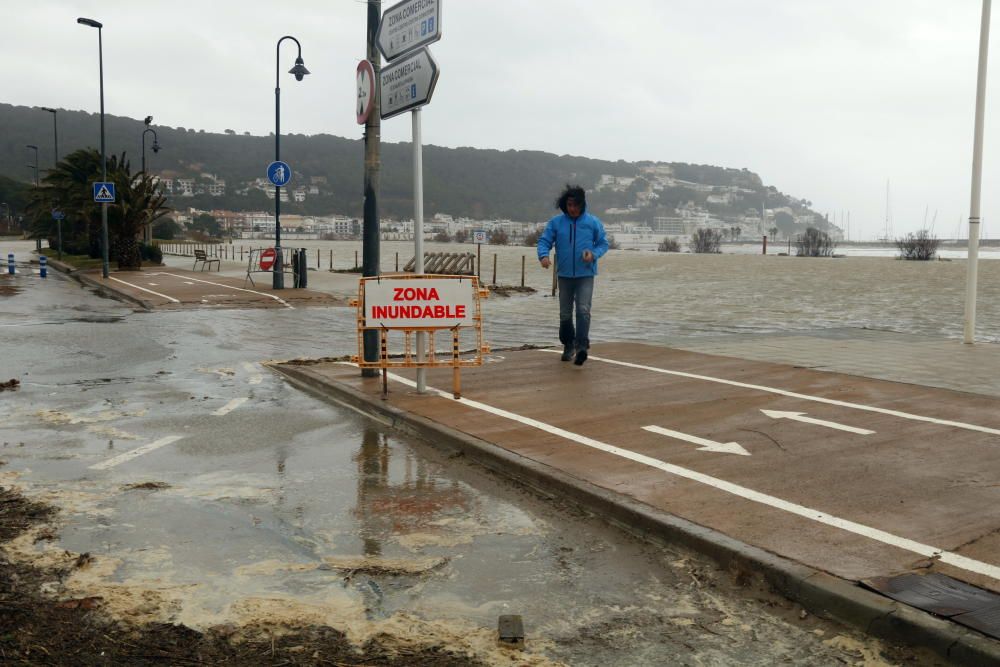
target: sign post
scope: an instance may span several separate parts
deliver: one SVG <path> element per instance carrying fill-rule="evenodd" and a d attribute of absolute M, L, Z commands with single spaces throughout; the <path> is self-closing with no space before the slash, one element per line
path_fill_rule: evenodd
<path fill-rule="evenodd" d="M 477 261 L 476 272 L 477 276 L 480 280 L 482 279 L 481 270 L 481 245 L 486 242 L 486 232 L 483 230 L 475 230 L 473 233 L 473 240 L 477 247 Z"/>
<path fill-rule="evenodd" d="M 379 75 L 380 93 L 379 106 L 381 119 L 386 119 L 411 110 L 412 120 L 414 183 L 414 216 L 415 274 L 419 276 L 424 273 L 423 248 L 423 193 L 421 129 L 420 108 L 430 102 L 439 74 L 438 67 L 426 46 L 441 38 L 441 0 L 404 0 L 384 11 L 374 40 L 388 63 Z M 416 336 L 418 368 L 417 375 L 417 393 L 424 393 L 426 386 L 425 370 L 420 366 L 425 351 L 424 331 L 418 331 Z"/>
<path fill-rule="evenodd" d="M 274 269 L 272 283 L 272 289 L 284 289 L 284 270 L 282 264 L 283 256 L 281 246 L 280 229 L 280 202 L 281 188 L 286 185 L 291 179 L 292 172 L 288 164 L 277 159 L 267 166 L 267 176 L 269 180 L 275 187 L 275 249 Z"/>
<path fill-rule="evenodd" d="M 57 229 L 58 247 L 57 256 L 58 260 L 62 261 L 62 251 L 63 245 L 62 238 L 61 225 L 65 215 L 63 212 L 58 209 L 53 209 L 51 213 L 53 218 L 57 221 Z"/>

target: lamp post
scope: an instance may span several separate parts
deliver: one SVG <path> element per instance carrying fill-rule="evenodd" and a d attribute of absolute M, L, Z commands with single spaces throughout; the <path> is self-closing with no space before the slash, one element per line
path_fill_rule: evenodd
<path fill-rule="evenodd" d="M 288 73 L 293 74 L 297 81 L 301 81 L 309 72 L 304 65 L 301 55 L 301 45 L 295 37 L 286 35 L 279 39 L 276 46 L 275 124 L 275 161 L 280 161 L 280 44 L 287 39 L 294 41 L 298 49 L 298 53 L 294 66 Z M 280 196 L 281 186 L 275 186 L 275 232 L 276 236 L 273 280 L 272 289 L 284 289 L 283 270 L 283 259 L 280 235 Z"/>
<path fill-rule="evenodd" d="M 100 117 L 101 139 L 102 173 L 102 182 L 107 182 L 107 170 L 105 146 L 105 123 L 104 100 L 103 69 L 103 55 L 102 32 L 103 24 L 95 20 L 81 17 L 77 19 L 78 23 L 90 27 L 97 28 L 99 37 L 99 70 L 100 92 Z M 106 280 L 109 276 L 109 252 L 107 210 L 107 202 L 102 202 L 101 210 L 102 224 L 102 275 Z"/>
<path fill-rule="evenodd" d="M 41 110 L 52 113 L 53 118 L 54 140 L 54 167 L 58 162 L 59 157 L 58 146 L 57 112 L 57 109 L 46 107 L 41 107 Z"/>
<path fill-rule="evenodd" d="M 146 134 L 151 132 L 153 135 L 153 143 L 151 148 L 155 155 L 162 148 L 158 143 L 158 138 L 155 130 L 147 126 L 152 122 L 152 117 L 148 116 L 146 119 L 147 128 L 142 132 L 142 171 L 145 178 L 147 172 L 146 157 L 145 138 Z M 145 245 L 151 245 L 152 241 L 152 228 L 150 223 L 144 226 L 143 236 Z"/>
<path fill-rule="evenodd" d="M 34 184 L 36 188 L 39 186 L 38 175 L 38 145 L 26 145 L 26 148 L 34 150 L 34 165 L 29 164 L 28 167 L 34 169 Z"/>

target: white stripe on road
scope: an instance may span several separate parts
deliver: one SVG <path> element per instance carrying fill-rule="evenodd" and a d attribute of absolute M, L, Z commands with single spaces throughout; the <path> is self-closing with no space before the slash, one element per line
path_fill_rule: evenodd
<path fill-rule="evenodd" d="M 704 484 L 742 498 L 778 509 L 926 557 L 938 557 L 941 562 L 1000 581 L 1000 567 L 972 559 L 929 545 L 918 542 L 800 505 L 717 478 L 624 449 L 492 406 L 464 398 L 455 399 L 452 394 L 427 386 L 427 391 L 449 400 L 533 427 L 583 445 L 621 457 L 686 479 Z M 400 376 L 390 373 L 389 378 L 411 387 L 416 387 L 416 383 Z"/>
<path fill-rule="evenodd" d="M 108 469 L 182 439 L 185 436 L 168 436 L 158 440 L 99 463 L 89 466 L 89 469 L 96 470 L 103 470 Z"/>
<path fill-rule="evenodd" d="M 294 309 L 294 307 L 275 295 L 248 289 L 235 287 L 210 281 L 193 278 L 188 278 L 194 281 L 244 292 L 247 292 L 260 295 L 277 301 L 290 309 Z M 166 275 L 182 279 L 185 277 L 174 274 L 161 272 L 154 275 Z"/>
<path fill-rule="evenodd" d="M 212 413 L 213 416 L 223 416 L 234 410 L 247 401 L 248 397 L 244 397 L 231 400 L 225 405 Z"/>
<path fill-rule="evenodd" d="M 254 365 L 248 362 L 243 362 L 243 366 L 246 371 L 252 375 L 248 380 L 249 385 L 256 385 L 261 383 L 263 379 L 263 375 L 258 372 L 258 368 Z"/>
<path fill-rule="evenodd" d="M 174 298 L 134 284 L 119 279 L 111 276 L 109 276 L 110 279 L 137 289 L 168 300 L 174 303 L 180 303 L 180 301 Z"/>
<path fill-rule="evenodd" d="M 996 429 L 967 423 L 940 419 L 909 413 L 831 399 L 797 393 L 781 389 L 712 377 L 648 366 L 599 357 L 591 355 L 588 359 L 621 366 L 723 384 L 777 394 L 789 397 L 848 408 L 873 412 L 916 421 L 926 422 L 995 435 L 1000 435 L 1000 429 Z M 560 353 L 560 350 L 544 349 L 539 351 L 543 352 Z"/>

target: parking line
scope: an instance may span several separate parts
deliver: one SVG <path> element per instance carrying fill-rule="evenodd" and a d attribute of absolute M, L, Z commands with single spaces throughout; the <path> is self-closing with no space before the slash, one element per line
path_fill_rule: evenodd
<path fill-rule="evenodd" d="M 803 394 L 781 389 L 700 375 L 610 359 L 591 355 L 589 359 L 620 366 L 656 372 L 664 374 L 717 383 L 787 396 L 793 398 L 888 415 L 900 418 L 931 423 L 995 435 L 1000 435 L 1000 430 L 968 423 L 946 420 L 910 413 Z M 541 352 L 560 353 L 560 350 L 542 349 Z"/>
<path fill-rule="evenodd" d="M 556 427 L 546 423 L 466 398 L 455 399 L 452 394 L 428 386 L 427 391 L 457 403 L 517 422 L 592 448 L 602 451 L 693 481 L 704 484 L 733 495 L 886 544 L 930 558 L 938 558 L 941 562 L 1000 581 L 1000 567 L 892 534 L 882 530 L 838 517 L 714 477 L 672 464 Z M 407 386 L 416 387 L 416 383 L 406 378 L 391 373 L 387 376 Z"/>
<path fill-rule="evenodd" d="M 226 288 L 260 295 L 277 301 L 290 309 L 294 309 L 294 307 L 275 295 L 248 289 L 235 287 L 219 283 L 193 278 L 189 278 L 189 280 Z M 174 274 L 161 272 L 154 275 L 166 275 L 182 279 L 185 277 Z"/>
<path fill-rule="evenodd" d="M 123 463 L 177 441 L 183 439 L 184 436 L 168 436 L 158 440 L 99 463 L 89 466 L 89 469 L 96 470 L 105 470 Z"/>
<path fill-rule="evenodd" d="M 174 303 L 180 303 L 180 301 L 174 298 L 134 284 L 119 279 L 109 275 L 110 279 L 132 287 L 168 300 Z"/>

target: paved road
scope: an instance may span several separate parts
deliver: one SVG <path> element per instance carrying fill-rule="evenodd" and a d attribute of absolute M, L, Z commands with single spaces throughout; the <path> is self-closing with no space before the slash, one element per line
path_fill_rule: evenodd
<path fill-rule="evenodd" d="M 341 308 L 140 312 L 56 276 L 46 281 L 24 274 L 3 281 L 0 378 L 19 377 L 22 389 L 0 394 L 0 481 L 62 507 L 58 541 L 20 544 L 19 557 L 59 559 L 63 551 L 92 553 L 97 559 L 87 577 L 69 579 L 55 595 L 102 594 L 110 611 L 141 620 L 169 620 L 201 627 L 221 622 L 279 621 L 291 616 L 335 624 L 361 639 L 373 632 L 389 632 L 415 642 L 431 639 L 498 661 L 491 634 L 500 613 L 523 613 L 535 662 L 548 658 L 575 664 L 840 664 L 878 657 L 901 662 L 907 655 L 837 626 L 809 617 L 752 583 L 743 587 L 692 553 L 640 543 L 604 523 L 531 494 L 419 442 L 398 435 L 348 409 L 333 408 L 296 391 L 261 366 L 263 360 L 353 353 L 353 311 Z"/>

